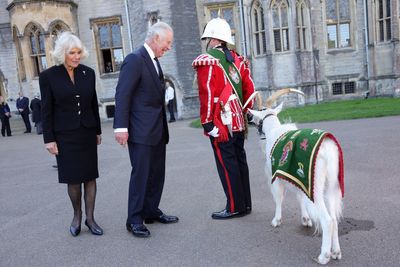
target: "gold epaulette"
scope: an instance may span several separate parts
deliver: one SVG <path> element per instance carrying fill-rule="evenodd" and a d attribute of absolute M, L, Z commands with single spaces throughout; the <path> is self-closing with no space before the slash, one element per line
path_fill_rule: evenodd
<path fill-rule="evenodd" d="M 215 65 L 219 64 L 219 59 L 215 58 L 208 54 L 200 54 L 192 63 L 192 67 L 195 68 L 201 66 L 206 66 Z"/>

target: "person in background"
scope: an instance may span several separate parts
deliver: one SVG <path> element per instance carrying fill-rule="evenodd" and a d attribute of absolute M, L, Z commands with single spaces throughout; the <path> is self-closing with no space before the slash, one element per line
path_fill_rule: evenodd
<path fill-rule="evenodd" d="M 7 136 L 12 136 L 11 131 L 9 119 L 10 119 L 11 115 L 10 109 L 8 105 L 4 100 L 4 96 L 0 96 L 0 119 L 2 124 L 1 131 L 2 136 L 5 137 L 7 133 Z"/>
<path fill-rule="evenodd" d="M 244 58 L 240 56 L 233 50 L 228 49 L 227 44 L 234 45 L 229 24 L 221 18 L 215 18 L 208 22 L 200 39 L 207 39 L 207 52 L 197 57 L 192 64 L 196 71 L 199 91 L 200 109 L 200 118 L 205 134 L 210 140 L 220 178 L 226 197 L 226 204 L 223 210 L 212 213 L 212 219 L 228 219 L 245 215 L 250 213 L 252 208 L 249 177 L 249 171 L 244 146 L 245 134 L 247 126 L 245 113 L 246 115 L 247 108 L 251 108 L 254 102 L 254 86 L 249 69 Z"/>
<path fill-rule="evenodd" d="M 111 62 L 107 62 L 106 64 L 105 71 L 107 73 L 113 72 L 112 66 Z"/>
<path fill-rule="evenodd" d="M 175 122 L 174 109 L 174 90 L 171 85 L 167 80 L 165 84 L 166 89 L 165 96 L 165 102 L 167 105 L 170 116 L 169 122 Z"/>
<path fill-rule="evenodd" d="M 67 189 L 74 211 L 74 216 L 69 230 L 72 236 L 77 236 L 81 231 L 82 210 L 81 205 L 83 183 L 86 219 L 85 224 L 94 235 L 103 235 L 103 230 L 96 222 L 94 218 L 95 203 L 97 188 L 96 179 L 99 177 L 97 147 L 101 142 L 101 129 L 96 90 L 95 86 L 96 80 L 94 70 L 80 63 L 81 59 L 86 58 L 88 54 L 80 39 L 75 35 L 69 32 L 63 32 L 56 41 L 53 55 L 56 65 L 40 73 L 39 80 L 42 102 L 43 137 L 46 149 L 52 154 L 56 156 L 59 183 L 68 184 Z"/>
<path fill-rule="evenodd" d="M 21 90 L 19 93 L 19 97 L 16 102 L 16 106 L 24 122 L 26 129 L 27 130 L 23 133 L 31 133 L 31 124 L 29 118 L 30 111 L 29 108 L 29 98 L 24 96 Z"/>
<path fill-rule="evenodd" d="M 169 140 L 169 136 L 164 103 L 165 99 L 165 88 L 163 72 L 158 59 L 171 49 L 173 38 L 173 30 L 169 25 L 163 22 L 158 22 L 149 28 L 144 45 L 139 48 L 125 58 L 122 64 L 115 96 L 115 106 L 114 129 L 116 141 L 123 146 L 128 145 L 130 159 L 132 167 L 129 186 L 128 213 L 126 227 L 135 237 L 150 237 L 150 232 L 143 223 L 149 224 L 155 221 L 165 224 L 178 222 L 178 217 L 164 214 L 159 208 L 165 177 L 166 144 Z"/>
<path fill-rule="evenodd" d="M 35 124 L 37 134 L 42 134 L 42 129 L 41 110 L 41 104 L 40 95 L 38 94 L 37 93 L 33 99 L 32 99 L 30 104 L 30 108 L 32 112 L 32 120 Z"/>

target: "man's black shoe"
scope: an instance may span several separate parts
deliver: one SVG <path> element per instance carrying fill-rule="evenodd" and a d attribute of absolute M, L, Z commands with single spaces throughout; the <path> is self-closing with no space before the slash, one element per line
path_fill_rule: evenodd
<path fill-rule="evenodd" d="M 150 231 L 142 224 L 126 224 L 126 227 L 129 232 L 132 232 L 133 235 L 137 237 L 146 238 L 151 236 Z"/>
<path fill-rule="evenodd" d="M 229 219 L 237 217 L 241 217 L 246 215 L 246 212 L 229 212 L 228 210 L 224 209 L 224 210 L 217 212 L 212 213 L 212 218 L 215 219 Z"/>
<path fill-rule="evenodd" d="M 246 211 L 245 212 L 246 214 L 250 214 L 252 212 L 252 208 L 250 207 L 246 207 Z"/>
<path fill-rule="evenodd" d="M 156 221 L 164 224 L 175 223 L 179 221 L 179 218 L 175 216 L 165 215 L 167 214 L 163 214 L 158 217 L 152 218 L 146 218 L 145 221 L 146 224 L 151 224 L 155 222 L 153 221 Z"/>

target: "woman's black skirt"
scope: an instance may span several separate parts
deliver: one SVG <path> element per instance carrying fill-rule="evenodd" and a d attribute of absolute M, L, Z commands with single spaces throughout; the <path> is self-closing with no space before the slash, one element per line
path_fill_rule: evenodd
<path fill-rule="evenodd" d="M 98 170 L 97 141 L 96 128 L 86 128 L 82 126 L 78 129 L 68 131 L 58 132 L 56 134 L 56 141 L 59 153 L 56 157 L 57 160 L 59 183 L 77 184 L 89 181 L 99 177 Z"/>

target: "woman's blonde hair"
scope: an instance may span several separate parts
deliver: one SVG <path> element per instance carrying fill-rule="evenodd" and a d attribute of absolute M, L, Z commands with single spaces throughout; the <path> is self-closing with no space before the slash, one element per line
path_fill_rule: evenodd
<path fill-rule="evenodd" d="M 74 48 L 77 48 L 81 50 L 81 58 L 82 60 L 86 58 L 88 56 L 88 52 L 86 48 L 78 37 L 70 32 L 66 31 L 66 32 L 61 33 L 55 43 L 55 47 L 52 53 L 54 59 L 56 64 L 60 65 L 65 63 L 65 58 L 66 54 Z"/>

